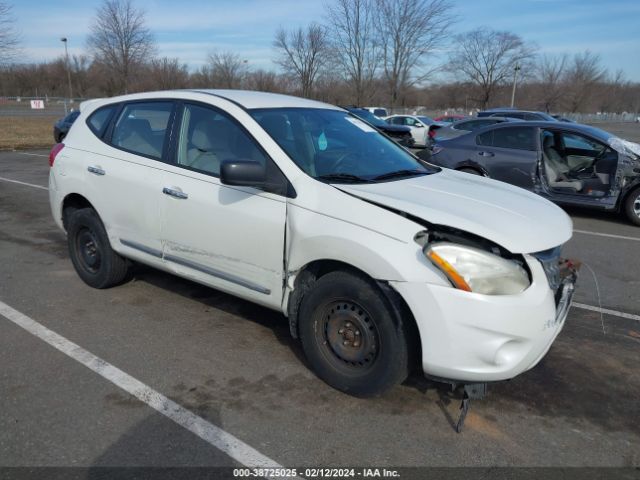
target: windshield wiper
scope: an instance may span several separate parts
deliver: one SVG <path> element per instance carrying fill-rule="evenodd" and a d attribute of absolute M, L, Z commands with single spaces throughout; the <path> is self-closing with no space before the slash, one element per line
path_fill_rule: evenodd
<path fill-rule="evenodd" d="M 404 169 L 402 170 L 394 171 L 377 176 L 372 179 L 375 180 L 384 180 L 399 177 L 411 176 L 420 175 L 425 175 L 430 172 L 424 170 L 408 169 Z"/>
<path fill-rule="evenodd" d="M 327 174 L 316 177 L 317 179 L 331 181 L 336 181 L 354 183 L 360 183 L 358 182 L 366 183 L 371 182 L 371 180 L 351 174 L 347 173 L 334 173 L 330 174 Z"/>

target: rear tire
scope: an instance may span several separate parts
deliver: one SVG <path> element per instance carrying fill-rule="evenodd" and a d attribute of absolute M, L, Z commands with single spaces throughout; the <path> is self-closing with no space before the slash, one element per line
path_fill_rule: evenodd
<path fill-rule="evenodd" d="M 112 249 L 105 229 L 97 213 L 91 208 L 84 208 L 69 212 L 67 222 L 67 239 L 70 258 L 77 273 L 86 284 L 94 288 L 100 289 L 109 288 L 122 282 L 128 273 L 128 261 L 122 257 Z"/>
<path fill-rule="evenodd" d="M 354 396 L 367 397 L 379 395 L 406 379 L 409 371 L 409 352 L 405 329 L 400 319 L 396 318 L 385 296 L 371 280 L 360 274 L 337 270 L 319 278 L 302 300 L 299 319 L 299 332 L 304 352 L 314 371 L 321 379 L 334 388 Z"/>
<path fill-rule="evenodd" d="M 629 194 L 625 200 L 624 207 L 625 213 L 629 220 L 635 225 L 640 226 L 640 187 L 634 190 Z"/>

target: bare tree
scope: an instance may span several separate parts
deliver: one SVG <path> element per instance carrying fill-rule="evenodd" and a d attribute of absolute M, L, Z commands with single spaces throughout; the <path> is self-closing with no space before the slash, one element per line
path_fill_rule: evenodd
<path fill-rule="evenodd" d="M 247 72 L 247 64 L 246 60 L 242 60 L 240 56 L 232 52 L 214 52 L 209 55 L 208 60 L 209 63 L 211 79 L 215 87 L 231 89 L 236 88 L 240 88 Z"/>
<path fill-rule="evenodd" d="M 557 56 L 553 56 L 543 55 L 539 60 L 536 66 L 536 73 L 539 90 L 539 96 L 541 104 L 546 112 L 550 112 L 558 106 L 565 92 L 565 85 L 564 78 L 566 71 L 568 60 L 568 56 L 565 54 Z"/>
<path fill-rule="evenodd" d="M 576 54 L 570 67 L 569 68 L 565 79 L 568 85 L 568 107 L 571 112 L 583 111 L 587 107 L 590 100 L 594 93 L 595 88 L 606 76 L 606 71 L 601 65 L 601 61 L 600 56 L 587 50 L 580 54 Z"/>
<path fill-rule="evenodd" d="M 287 31 L 281 28 L 277 31 L 273 44 L 279 55 L 276 61 L 287 73 L 295 77 L 299 83 L 304 97 L 311 96 L 314 84 L 318 74 L 327 61 L 328 47 L 327 35 L 324 27 L 312 22 L 305 30 L 301 28 L 291 31 Z"/>
<path fill-rule="evenodd" d="M 436 68 L 424 69 L 424 57 L 432 53 L 447 40 L 450 28 L 454 21 L 449 0 L 377 0 L 377 35 L 381 40 L 382 60 L 384 75 L 389 87 L 391 107 L 396 105 L 398 100 L 406 88 L 424 80 L 436 70 Z"/>
<path fill-rule="evenodd" d="M 2 1 L 0 1 L 0 66 L 10 62 L 15 56 L 17 52 L 18 42 L 18 34 L 14 26 L 15 20 L 11 12 L 12 6 Z"/>
<path fill-rule="evenodd" d="M 345 74 L 347 82 L 353 93 L 356 105 L 364 105 L 371 97 L 376 72 L 380 64 L 381 57 L 375 25 L 375 16 L 376 4 L 375 0 L 337 0 L 336 4 L 326 5 L 330 27 L 332 51 L 337 55 L 340 64 Z"/>
<path fill-rule="evenodd" d="M 450 56 L 447 69 L 464 80 L 469 81 L 479 89 L 479 98 L 475 99 L 483 108 L 487 107 L 497 86 L 504 83 L 512 78 L 515 66 L 520 65 L 523 71 L 532 71 L 531 64 L 535 51 L 534 47 L 528 44 L 519 36 L 513 33 L 504 31 L 497 31 L 484 27 L 456 36 L 454 42 L 454 49 Z"/>
<path fill-rule="evenodd" d="M 278 76 L 275 72 L 261 69 L 257 69 L 248 73 L 245 79 L 246 88 L 252 90 L 281 93 L 285 92 L 288 85 L 284 84 L 282 76 Z"/>
<path fill-rule="evenodd" d="M 148 60 L 155 52 L 155 46 L 152 34 L 146 25 L 145 12 L 134 7 L 132 0 L 104 0 L 98 10 L 88 38 L 88 46 L 96 61 L 103 63 L 107 68 L 117 75 L 122 90 L 126 93 L 129 89 L 131 79 L 135 69 Z"/>
<path fill-rule="evenodd" d="M 180 63 L 178 58 L 174 58 L 162 57 L 164 58 L 152 59 L 149 65 L 149 76 L 152 82 L 151 88 L 165 90 L 170 89 L 187 88 L 189 80 L 189 73 L 186 65 Z"/>

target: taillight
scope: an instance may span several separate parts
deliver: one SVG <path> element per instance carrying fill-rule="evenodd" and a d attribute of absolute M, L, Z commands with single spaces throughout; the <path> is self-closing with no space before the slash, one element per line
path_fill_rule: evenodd
<path fill-rule="evenodd" d="M 55 159 L 58 154 L 64 147 L 64 143 L 59 143 L 55 145 L 54 146 L 49 155 L 49 167 L 53 167 Z"/>
<path fill-rule="evenodd" d="M 436 134 L 436 130 L 434 129 L 430 129 L 428 133 L 428 135 L 430 138 L 434 138 Z"/>

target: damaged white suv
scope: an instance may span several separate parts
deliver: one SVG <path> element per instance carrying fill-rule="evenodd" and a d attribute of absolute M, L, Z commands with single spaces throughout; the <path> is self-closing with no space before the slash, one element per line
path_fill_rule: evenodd
<path fill-rule="evenodd" d="M 257 92 L 213 90 L 154 92 L 86 102 L 64 142 L 51 150 L 49 187 L 51 208 L 56 223 L 67 232 L 71 260 L 80 277 L 90 286 L 103 289 L 124 282 L 131 261 L 141 262 L 283 312 L 317 375 L 335 388 L 359 396 L 377 395 L 405 379 L 414 359 L 428 376 L 457 383 L 480 383 L 511 378 L 534 366 L 544 356 L 564 324 L 574 288 L 574 268 L 560 260 L 560 248 L 572 235 L 572 222 L 560 208 L 536 195 L 507 184 L 425 164 L 362 121 L 338 107 L 299 98 Z"/>

